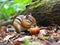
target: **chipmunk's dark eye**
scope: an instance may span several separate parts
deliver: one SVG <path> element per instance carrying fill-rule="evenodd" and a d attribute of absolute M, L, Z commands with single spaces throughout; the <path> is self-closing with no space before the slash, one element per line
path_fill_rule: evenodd
<path fill-rule="evenodd" d="M 30 19 L 25 20 L 30 23 L 33 21 Z"/>
<path fill-rule="evenodd" d="M 32 21 L 29 20 L 25 20 L 30 23 Z"/>

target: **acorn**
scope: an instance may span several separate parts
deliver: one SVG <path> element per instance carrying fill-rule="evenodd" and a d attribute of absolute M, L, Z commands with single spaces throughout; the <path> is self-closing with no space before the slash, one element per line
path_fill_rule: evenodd
<path fill-rule="evenodd" d="M 32 34 L 38 34 L 40 30 L 41 29 L 37 26 L 33 27 L 32 26 L 29 30 L 31 35 Z"/>

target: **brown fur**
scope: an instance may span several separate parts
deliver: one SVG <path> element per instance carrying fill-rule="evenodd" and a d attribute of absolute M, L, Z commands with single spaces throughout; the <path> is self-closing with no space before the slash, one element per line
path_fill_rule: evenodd
<path fill-rule="evenodd" d="M 24 15 L 20 15 L 15 18 L 18 18 L 18 19 L 14 20 L 13 25 L 14 25 L 14 27 L 16 29 L 16 32 L 20 32 L 25 30 L 29 28 L 32 26 L 36 25 L 36 19 L 32 15 L 26 15 L 24 16 Z M 18 19 L 19 19 L 19 20 Z M 17 20 L 18 20 L 18 21 Z"/>

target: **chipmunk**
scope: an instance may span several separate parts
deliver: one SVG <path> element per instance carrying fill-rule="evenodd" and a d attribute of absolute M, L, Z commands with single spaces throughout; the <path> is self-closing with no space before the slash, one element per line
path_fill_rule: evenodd
<path fill-rule="evenodd" d="M 21 33 L 20 32 L 28 29 L 32 26 L 36 25 L 36 20 L 31 14 L 29 15 L 20 15 L 16 17 L 13 23 L 14 28 L 15 28 L 17 33 Z"/>

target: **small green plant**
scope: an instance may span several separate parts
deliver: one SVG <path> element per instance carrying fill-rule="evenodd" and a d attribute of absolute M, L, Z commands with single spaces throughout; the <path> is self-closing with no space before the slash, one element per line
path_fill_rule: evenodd
<path fill-rule="evenodd" d="M 20 45 L 29 45 L 29 39 L 25 38 L 25 40 L 23 44 Z"/>
<path fill-rule="evenodd" d="M 20 11 L 21 11 L 25 10 L 27 5 L 31 4 L 32 0 L 1 0 L 0 3 L 0 17 L 1 15 L 0 20 L 2 18 L 9 19 L 10 15 L 13 15 L 11 14 L 15 15 Z"/>

